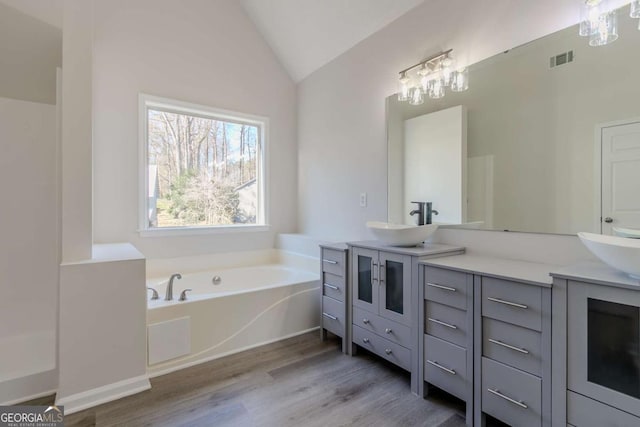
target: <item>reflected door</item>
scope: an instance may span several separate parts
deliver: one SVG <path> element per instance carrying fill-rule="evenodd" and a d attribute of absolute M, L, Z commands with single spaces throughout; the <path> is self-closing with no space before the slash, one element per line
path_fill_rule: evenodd
<path fill-rule="evenodd" d="M 379 312 L 381 316 L 410 326 L 411 322 L 410 304 L 411 300 L 411 256 L 380 252 L 380 275 L 379 279 L 380 287 L 380 302 Z"/>
<path fill-rule="evenodd" d="M 606 234 L 614 234 L 613 227 L 631 228 L 640 230 L 640 121 L 617 126 L 606 127 L 602 129 L 602 185 L 601 233 Z"/>
<path fill-rule="evenodd" d="M 378 301 L 379 299 L 378 293 L 379 273 L 378 252 L 373 250 L 358 248 L 353 248 L 352 271 L 353 305 L 364 309 L 377 314 Z"/>

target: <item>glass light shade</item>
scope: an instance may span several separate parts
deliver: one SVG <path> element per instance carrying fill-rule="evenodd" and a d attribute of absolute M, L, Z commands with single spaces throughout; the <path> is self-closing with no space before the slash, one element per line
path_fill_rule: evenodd
<path fill-rule="evenodd" d="M 450 86 L 452 76 L 454 72 L 455 68 L 454 60 L 449 57 L 445 57 L 441 63 L 441 75 L 444 86 Z"/>
<path fill-rule="evenodd" d="M 455 71 L 452 76 L 451 85 L 451 90 L 455 92 L 462 92 L 467 90 L 469 86 L 468 68 L 465 68 Z"/>
<path fill-rule="evenodd" d="M 406 73 L 402 73 L 399 80 L 398 99 L 400 101 L 406 101 L 408 100 L 411 87 L 411 79 L 406 76 Z"/>
<path fill-rule="evenodd" d="M 579 36 L 590 36 L 596 32 L 598 28 L 598 23 L 600 15 L 607 10 L 606 0 L 580 0 L 581 5 L 580 14 Z"/>
<path fill-rule="evenodd" d="M 424 103 L 424 97 L 423 92 L 420 86 L 415 86 L 410 90 L 409 103 L 412 105 L 419 105 Z"/>
<path fill-rule="evenodd" d="M 423 93 L 427 93 L 428 87 L 429 77 L 430 71 L 426 64 L 423 64 L 419 71 L 418 69 L 417 74 L 420 80 L 419 79 L 420 86 L 423 92 Z"/>
<path fill-rule="evenodd" d="M 630 17 L 635 18 L 640 18 L 640 0 L 635 0 L 631 2 L 630 11 Z"/>
<path fill-rule="evenodd" d="M 445 86 L 442 78 L 440 76 L 439 78 L 433 79 L 429 81 L 428 90 L 428 96 L 433 99 L 438 99 L 444 97 L 445 93 Z"/>
<path fill-rule="evenodd" d="M 590 35 L 589 46 L 603 46 L 612 43 L 618 39 L 618 35 L 617 14 L 615 10 L 600 15 L 598 20 L 597 29 Z"/>

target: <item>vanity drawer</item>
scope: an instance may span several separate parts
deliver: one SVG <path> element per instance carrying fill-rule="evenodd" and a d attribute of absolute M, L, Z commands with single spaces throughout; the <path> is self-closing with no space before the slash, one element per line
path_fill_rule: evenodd
<path fill-rule="evenodd" d="M 517 426 L 529 427 L 542 425 L 542 415 L 541 411 L 542 391 L 541 379 L 537 377 L 518 370 L 487 358 L 482 357 L 482 411 L 510 425 Z"/>
<path fill-rule="evenodd" d="M 577 427 L 598 426 L 624 427 L 640 425 L 640 418 L 636 417 L 632 415 L 586 397 L 567 390 L 567 422 Z"/>
<path fill-rule="evenodd" d="M 411 362 L 411 352 L 406 348 L 364 329 L 354 325 L 353 328 L 353 342 L 362 347 L 397 365 L 406 370 L 410 370 Z"/>
<path fill-rule="evenodd" d="M 467 312 L 459 309 L 444 305 L 431 301 L 425 301 L 425 333 L 448 341 L 462 347 L 467 347 Z"/>
<path fill-rule="evenodd" d="M 464 310 L 467 310 L 467 274 L 456 271 L 448 270 L 429 266 L 425 266 L 424 277 L 424 297 L 425 299 L 437 302 Z"/>
<path fill-rule="evenodd" d="M 326 296 L 322 296 L 322 318 L 321 320 L 323 328 L 341 337 L 344 337 L 346 328 L 345 317 L 345 307 L 343 303 Z"/>
<path fill-rule="evenodd" d="M 344 278 L 345 272 L 345 252 L 341 251 L 323 248 L 321 255 L 322 271 L 327 272 Z"/>
<path fill-rule="evenodd" d="M 487 357 L 538 376 L 542 375 L 541 333 L 536 331 L 491 319 L 487 318 L 483 318 L 483 345 L 482 354 Z"/>
<path fill-rule="evenodd" d="M 492 318 L 538 331 L 541 331 L 542 323 L 542 288 L 532 285 L 528 285 L 494 278 L 482 277 L 482 315 L 486 317 Z"/>
<path fill-rule="evenodd" d="M 425 335 L 424 348 L 424 380 L 442 389 L 463 400 L 467 400 L 467 388 L 468 384 L 467 373 L 467 352 L 465 349 L 432 336 Z"/>
<path fill-rule="evenodd" d="M 391 341 L 408 348 L 412 347 L 411 334 L 411 329 L 406 326 L 389 320 L 368 312 L 367 311 L 357 307 L 353 307 L 353 316 L 352 321 L 354 325 L 360 327 L 365 330 L 372 332 Z"/>
<path fill-rule="evenodd" d="M 333 274 L 326 272 L 322 272 L 322 292 L 323 294 L 339 301 L 345 301 L 345 282 L 344 277 Z"/>

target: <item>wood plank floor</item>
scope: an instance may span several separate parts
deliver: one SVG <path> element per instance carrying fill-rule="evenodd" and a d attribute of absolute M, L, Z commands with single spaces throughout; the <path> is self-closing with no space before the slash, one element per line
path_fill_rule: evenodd
<path fill-rule="evenodd" d="M 365 426 L 369 427 L 406 426 L 464 427 L 463 407 L 445 394 L 430 396 L 428 400 L 410 394 L 408 373 L 364 352 L 353 358 L 342 354 L 337 340 L 320 342 L 318 333 L 310 333 L 151 379 L 152 389 L 148 391 L 67 416 L 65 422 L 66 427 L 109 426 L 297 426 Z M 51 400 L 41 399 L 33 404 L 48 404 Z"/>

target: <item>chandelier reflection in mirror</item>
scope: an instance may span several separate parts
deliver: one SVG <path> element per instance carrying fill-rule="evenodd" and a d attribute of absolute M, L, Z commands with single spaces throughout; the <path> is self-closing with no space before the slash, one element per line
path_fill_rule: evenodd
<path fill-rule="evenodd" d="M 579 31 L 579 36 L 589 37 L 589 45 L 594 47 L 607 45 L 617 40 L 619 36 L 618 31 L 618 15 L 617 10 L 611 8 L 609 0 L 579 0 L 581 8 Z M 640 0 L 631 1 L 629 16 L 632 18 L 640 18 Z M 638 28 L 640 31 L 640 21 Z"/>
<path fill-rule="evenodd" d="M 446 95 L 446 87 L 455 92 L 461 92 L 467 90 L 469 86 L 469 76 L 467 67 L 461 67 L 457 68 L 450 49 L 439 53 L 399 72 L 400 77 L 399 80 L 398 101 L 407 101 L 412 105 L 419 105 L 424 103 L 426 97 L 433 99 L 443 98 Z"/>

